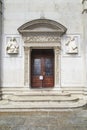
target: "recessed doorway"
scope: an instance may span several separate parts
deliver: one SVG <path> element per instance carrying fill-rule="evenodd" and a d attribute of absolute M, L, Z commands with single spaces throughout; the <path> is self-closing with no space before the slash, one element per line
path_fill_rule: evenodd
<path fill-rule="evenodd" d="M 54 86 L 54 53 L 53 49 L 32 49 L 31 56 L 31 87 L 34 88 L 53 88 Z"/>

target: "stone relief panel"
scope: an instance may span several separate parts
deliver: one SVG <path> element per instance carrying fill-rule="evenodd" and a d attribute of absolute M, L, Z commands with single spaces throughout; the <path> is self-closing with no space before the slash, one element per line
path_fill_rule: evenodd
<path fill-rule="evenodd" d="M 80 53 L 80 35 L 65 35 L 62 39 L 62 49 L 63 55 L 68 56 L 76 56 L 77 54 L 77 57 Z"/>
<path fill-rule="evenodd" d="M 75 36 L 71 37 L 71 35 L 67 40 L 65 44 L 66 48 L 66 53 L 69 54 L 77 54 L 78 52 L 78 47 L 77 43 L 76 38 Z"/>
<path fill-rule="evenodd" d="M 5 35 L 5 56 L 12 56 L 10 55 L 15 56 L 21 56 L 21 45 L 20 47 L 21 37 L 18 35 Z"/>
<path fill-rule="evenodd" d="M 9 54 L 18 54 L 19 52 L 19 46 L 17 42 L 16 38 L 12 37 L 14 38 L 10 38 L 7 44 L 6 48 L 6 52 Z"/>

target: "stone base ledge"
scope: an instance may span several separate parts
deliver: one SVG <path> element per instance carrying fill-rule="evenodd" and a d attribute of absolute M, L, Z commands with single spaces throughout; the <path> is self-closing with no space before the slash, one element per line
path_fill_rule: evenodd
<path fill-rule="evenodd" d="M 6 112 L 13 111 L 11 112 L 22 111 L 20 112 L 24 111 L 28 111 L 35 110 L 33 111 L 38 110 L 38 111 L 47 110 L 45 111 L 52 110 L 53 111 L 63 109 L 61 110 L 68 109 L 75 109 L 84 107 L 86 105 L 86 101 L 84 100 L 80 100 L 77 102 L 73 103 L 69 102 L 71 103 L 68 102 L 64 103 L 55 102 L 57 103 L 53 102 L 55 103 L 51 102 L 43 102 L 39 103 L 35 102 L 37 103 L 33 102 L 35 103 L 31 102 L 26 102 L 28 103 L 23 102 L 19 103 L 20 102 L 10 102 L 6 100 L 2 100 L 1 102 L 0 100 L 0 112 Z"/>

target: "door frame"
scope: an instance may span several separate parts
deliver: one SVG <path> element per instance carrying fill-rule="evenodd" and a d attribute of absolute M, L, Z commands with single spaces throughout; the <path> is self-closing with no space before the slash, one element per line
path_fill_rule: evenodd
<path fill-rule="evenodd" d="M 59 90 L 61 89 L 61 84 L 60 80 L 61 82 L 60 75 L 61 74 L 60 71 L 61 63 L 60 65 L 61 56 L 60 49 L 57 45 L 57 47 L 34 47 L 24 46 L 24 61 L 25 59 L 24 66 L 24 87 L 31 89 L 32 89 L 31 86 L 31 53 L 32 49 L 53 49 L 54 53 L 54 87 L 50 89 Z M 45 91 L 45 89 L 48 90 L 51 88 L 46 89 L 48 88 L 43 88 Z"/>

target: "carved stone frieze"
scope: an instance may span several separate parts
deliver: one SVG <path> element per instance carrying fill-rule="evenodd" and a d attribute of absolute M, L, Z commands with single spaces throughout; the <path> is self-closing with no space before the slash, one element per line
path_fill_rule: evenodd
<path fill-rule="evenodd" d="M 58 42 L 56 43 L 60 42 L 60 37 L 57 35 L 53 35 L 52 33 L 52 35 L 45 33 L 43 34 L 29 35 L 28 37 L 24 37 L 24 42 L 27 43 L 36 43 L 40 42 L 41 43 L 46 42 L 44 43 L 51 42 Z"/>

